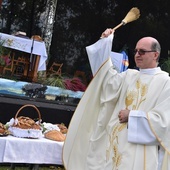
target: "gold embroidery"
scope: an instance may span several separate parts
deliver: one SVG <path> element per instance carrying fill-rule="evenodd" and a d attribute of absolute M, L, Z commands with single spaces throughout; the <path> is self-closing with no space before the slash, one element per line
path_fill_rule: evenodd
<path fill-rule="evenodd" d="M 122 156 L 119 151 L 118 148 L 119 141 L 118 140 L 118 133 L 119 133 L 124 129 L 127 127 L 127 123 L 123 123 L 123 124 L 118 123 L 114 128 L 111 135 L 110 134 L 109 139 L 110 145 L 108 150 L 106 150 L 106 159 L 109 160 L 111 150 L 112 152 L 113 150 L 113 153 L 112 160 L 115 166 L 112 167 L 118 168 L 118 166 L 119 166 L 121 162 Z"/>
<path fill-rule="evenodd" d="M 141 82 L 140 89 L 138 89 L 138 98 L 136 99 L 139 99 L 135 102 L 138 102 L 136 104 L 136 108 L 134 109 L 138 109 L 140 105 L 144 100 L 145 102 L 148 87 L 146 84 L 142 84 Z"/>
<path fill-rule="evenodd" d="M 112 159 L 114 166 L 113 165 L 113 170 L 117 170 L 120 164 L 121 164 L 122 156 L 121 152 L 120 152 L 118 147 L 119 143 L 119 139 L 118 135 L 127 127 L 127 123 L 122 123 L 124 124 L 117 123 L 117 124 L 113 129 L 111 135 L 109 135 L 109 147 L 106 151 L 106 157 L 108 161 L 112 151 Z M 128 109 L 133 110 L 137 110 L 140 106 L 142 103 L 142 102 L 146 100 L 146 96 L 148 88 L 148 85 L 143 83 L 139 80 L 137 80 L 135 86 L 135 88 L 131 91 L 127 91 L 127 93 L 125 99 L 125 105 L 127 110 L 129 106 L 130 108 Z"/>
<path fill-rule="evenodd" d="M 120 124 L 120 126 L 118 128 L 119 133 L 121 131 L 126 127 L 127 127 L 127 124 L 125 123 L 124 123 Z"/>
<path fill-rule="evenodd" d="M 121 161 L 121 156 L 119 152 L 118 153 L 118 149 L 116 145 L 114 145 L 113 148 L 114 153 L 114 157 L 112 157 L 113 162 L 114 162 L 116 167 L 118 167 L 120 165 Z"/>
<path fill-rule="evenodd" d="M 137 80 L 136 83 L 136 88 L 139 89 L 140 88 L 140 84 L 141 84 L 140 80 Z"/>
<path fill-rule="evenodd" d="M 117 132 L 118 126 L 115 126 L 112 132 L 112 140 L 114 140 L 116 138 L 117 134 Z"/>
<path fill-rule="evenodd" d="M 128 92 L 126 97 L 125 100 L 126 109 L 128 109 L 128 105 L 129 106 L 133 103 L 134 99 L 135 95 L 136 97 L 135 92 L 134 94 L 131 90 L 130 92 Z"/>
<path fill-rule="evenodd" d="M 148 88 L 148 85 L 147 84 L 143 84 L 140 80 L 137 80 L 136 83 L 135 87 L 137 88 L 132 90 L 133 91 L 128 91 L 126 96 L 125 101 L 126 108 L 127 110 L 129 106 L 132 105 L 132 107 L 131 107 L 133 110 L 138 109 L 142 102 L 146 100 L 146 96 Z"/>
<path fill-rule="evenodd" d="M 143 86 L 142 84 L 141 91 L 141 96 L 145 96 L 147 92 L 147 87 L 145 83 Z"/>

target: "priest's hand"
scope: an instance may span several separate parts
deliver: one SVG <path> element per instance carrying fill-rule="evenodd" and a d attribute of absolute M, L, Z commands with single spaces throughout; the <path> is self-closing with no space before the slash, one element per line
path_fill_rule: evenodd
<path fill-rule="evenodd" d="M 107 37 L 111 34 L 114 33 L 114 29 L 108 28 L 101 34 L 101 38 L 103 38 Z"/>
<path fill-rule="evenodd" d="M 120 111 L 118 116 L 120 123 L 124 123 L 128 122 L 128 118 L 129 116 L 130 110 L 124 109 L 126 110 L 122 110 Z"/>

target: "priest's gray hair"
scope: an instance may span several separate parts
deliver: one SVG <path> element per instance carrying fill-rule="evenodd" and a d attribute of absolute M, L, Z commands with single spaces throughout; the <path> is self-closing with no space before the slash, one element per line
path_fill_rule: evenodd
<path fill-rule="evenodd" d="M 157 60 L 158 63 L 160 57 L 161 49 L 160 43 L 156 40 L 154 41 L 153 42 L 151 48 L 152 50 L 158 52 L 159 54 Z"/>

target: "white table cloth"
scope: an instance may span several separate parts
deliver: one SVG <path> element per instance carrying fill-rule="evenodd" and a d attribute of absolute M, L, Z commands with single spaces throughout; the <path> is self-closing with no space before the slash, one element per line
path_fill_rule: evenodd
<path fill-rule="evenodd" d="M 10 136 L 4 137 L 0 137 L 0 162 L 3 163 L 22 163 L 41 164 L 51 164 L 62 165 L 62 150 L 64 142 L 58 142 L 50 140 L 43 138 L 39 139 L 35 139 L 19 138 L 12 136 L 8 135 Z"/>
<path fill-rule="evenodd" d="M 12 35 L 4 34 L 5 33 L 0 33 L 0 40 L 4 41 L 4 42 L 3 46 L 6 47 L 17 50 L 29 53 L 31 53 L 32 45 L 33 47 L 32 54 L 39 55 L 40 57 L 40 61 L 38 67 L 38 71 L 41 71 L 46 70 L 46 66 L 47 54 L 45 44 L 44 42 L 34 41 L 32 39 L 20 37 Z"/>

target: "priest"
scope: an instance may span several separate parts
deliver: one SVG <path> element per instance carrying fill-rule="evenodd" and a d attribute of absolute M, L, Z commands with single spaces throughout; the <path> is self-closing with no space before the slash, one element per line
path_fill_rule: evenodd
<path fill-rule="evenodd" d="M 159 42 L 154 37 L 144 37 L 137 42 L 134 52 L 134 59 L 139 70 L 129 69 L 122 73 L 118 73 L 111 61 L 110 55 L 114 33 L 113 29 L 106 29 L 102 34 L 101 39 L 93 45 L 86 47 L 88 55 L 94 75 L 93 79 L 89 85 L 76 109 L 76 110 L 70 123 L 66 139 L 63 150 L 63 160 L 66 170 L 153 170 L 170 170 L 170 81 L 169 74 L 161 70 L 158 65 L 161 49 Z"/>

